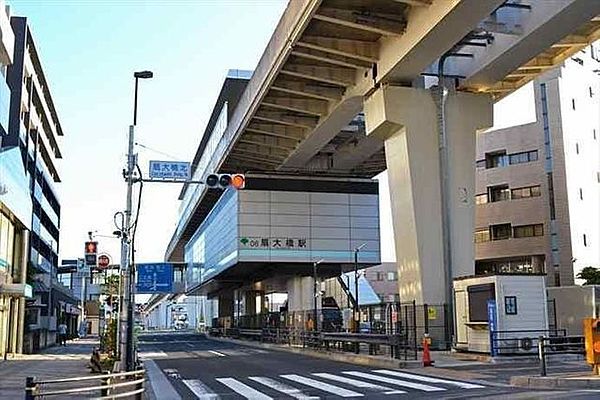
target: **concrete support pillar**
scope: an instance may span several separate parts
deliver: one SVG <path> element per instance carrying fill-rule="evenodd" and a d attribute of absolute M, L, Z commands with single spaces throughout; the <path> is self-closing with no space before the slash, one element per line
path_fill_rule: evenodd
<path fill-rule="evenodd" d="M 249 290 L 251 291 L 245 291 L 244 294 L 244 303 L 245 315 L 255 315 L 256 313 L 256 297 L 258 292 L 253 290 Z"/>
<path fill-rule="evenodd" d="M 385 141 L 386 157 L 387 162 L 401 301 L 415 301 L 419 304 L 437 304 L 446 302 L 446 287 L 452 282 L 446 282 L 444 263 L 438 117 L 438 110 L 431 91 L 423 89 L 387 86 L 378 90 L 366 100 L 364 109 L 368 134 L 377 136 Z M 448 169 L 450 243 L 453 277 L 474 275 L 474 244 L 473 239 L 474 221 L 475 153 L 476 130 L 492 126 L 492 102 L 490 96 L 464 93 L 450 93 L 446 103 L 446 124 L 448 155 Z"/>
<path fill-rule="evenodd" d="M 288 305 L 288 310 L 291 312 L 310 311 L 314 309 L 314 281 L 312 277 L 294 277 L 287 280 Z M 318 305 L 319 309 L 320 305 Z"/>
<path fill-rule="evenodd" d="M 233 318 L 234 312 L 233 314 L 234 308 L 234 302 L 233 291 L 228 292 L 223 292 L 219 294 L 218 299 L 218 318 L 222 318 L 226 317 Z"/>

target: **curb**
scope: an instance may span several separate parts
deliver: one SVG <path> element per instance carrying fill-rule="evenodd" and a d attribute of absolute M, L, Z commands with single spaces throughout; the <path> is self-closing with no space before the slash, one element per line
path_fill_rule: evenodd
<path fill-rule="evenodd" d="M 390 358 L 386 359 L 377 358 L 373 356 L 317 351 L 305 348 L 300 348 L 284 347 L 267 343 L 260 343 L 249 341 L 226 338 L 206 336 L 208 339 L 252 347 L 261 348 L 307 356 L 352 364 L 357 365 L 361 365 L 369 367 L 390 368 L 422 368 L 422 362 L 418 360 L 399 360 Z"/>
<path fill-rule="evenodd" d="M 600 389 L 600 379 L 596 378 L 581 378 L 573 377 L 569 378 L 557 377 L 522 376 L 515 376 L 510 379 L 510 385 L 513 386 L 530 388 L 535 389 Z"/>

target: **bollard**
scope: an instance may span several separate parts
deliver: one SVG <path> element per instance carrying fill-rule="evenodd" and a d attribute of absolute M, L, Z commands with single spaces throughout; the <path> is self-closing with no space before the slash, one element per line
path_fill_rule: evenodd
<path fill-rule="evenodd" d="M 422 344 L 423 348 L 423 366 L 426 367 L 432 366 L 434 362 L 431 358 L 430 349 L 431 339 L 428 333 L 424 333 Z"/>
<path fill-rule="evenodd" d="M 544 338 L 543 336 L 539 336 L 538 341 L 538 354 L 540 362 L 540 376 L 545 377 L 547 374 L 546 365 L 546 361 L 544 347 Z"/>
<path fill-rule="evenodd" d="M 34 383 L 35 377 L 26 377 L 25 398 L 25 400 L 31 400 L 35 399 L 35 394 L 37 388 L 35 382 Z"/>

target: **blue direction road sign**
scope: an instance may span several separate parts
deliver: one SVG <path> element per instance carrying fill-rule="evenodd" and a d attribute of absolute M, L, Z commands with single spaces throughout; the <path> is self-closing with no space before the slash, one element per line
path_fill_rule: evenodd
<path fill-rule="evenodd" d="M 151 179 L 166 179 L 189 180 L 191 175 L 190 162 L 164 161 L 151 160 L 149 164 L 149 175 Z"/>
<path fill-rule="evenodd" d="M 156 293 L 171 293 L 173 284 L 173 264 L 167 263 L 146 263 L 144 264 L 136 264 L 137 270 L 137 286 L 136 284 L 137 293 L 145 293 L 149 294 Z"/>

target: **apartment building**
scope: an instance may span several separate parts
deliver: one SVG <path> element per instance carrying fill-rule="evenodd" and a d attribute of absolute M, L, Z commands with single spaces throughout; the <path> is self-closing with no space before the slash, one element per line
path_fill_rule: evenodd
<path fill-rule="evenodd" d="M 56 185 L 60 182 L 59 163 L 62 158 L 61 143 L 63 132 L 36 46 L 34 39 L 26 18 L 13 16 L 9 20 L 15 37 L 13 62 L 7 69 L 7 81 L 11 92 L 10 99 L 8 134 L 3 142 L 3 147 L 19 147 L 21 160 L 27 176 L 27 184 L 32 207 L 28 222 L 31 226 L 27 254 L 29 259 L 27 267 L 27 280 L 33 285 L 33 298 L 27 301 L 25 320 L 25 336 L 23 346 L 25 352 L 34 352 L 56 342 L 56 326 L 68 308 L 67 304 L 77 304 L 76 300 L 57 282 L 60 218 L 61 208 Z"/>
<path fill-rule="evenodd" d="M 550 70 L 534 82 L 536 121 L 528 124 L 480 133 L 477 138 L 476 187 L 476 224 L 474 237 L 476 250 L 476 274 L 497 273 L 546 273 L 548 286 L 572 285 L 579 270 L 588 266 L 600 267 L 600 41 L 567 60 L 558 68 Z"/>
<path fill-rule="evenodd" d="M 25 301 L 32 296 L 32 288 L 26 282 L 27 254 L 32 205 L 29 192 L 28 178 L 23 164 L 19 147 L 9 145 L 8 135 L 9 131 L 9 113 L 11 92 L 6 80 L 8 66 L 13 63 L 15 38 L 10 22 L 9 11 L 4 2 L 0 0 L 0 357 L 4 358 L 22 351 L 24 327 Z"/>

